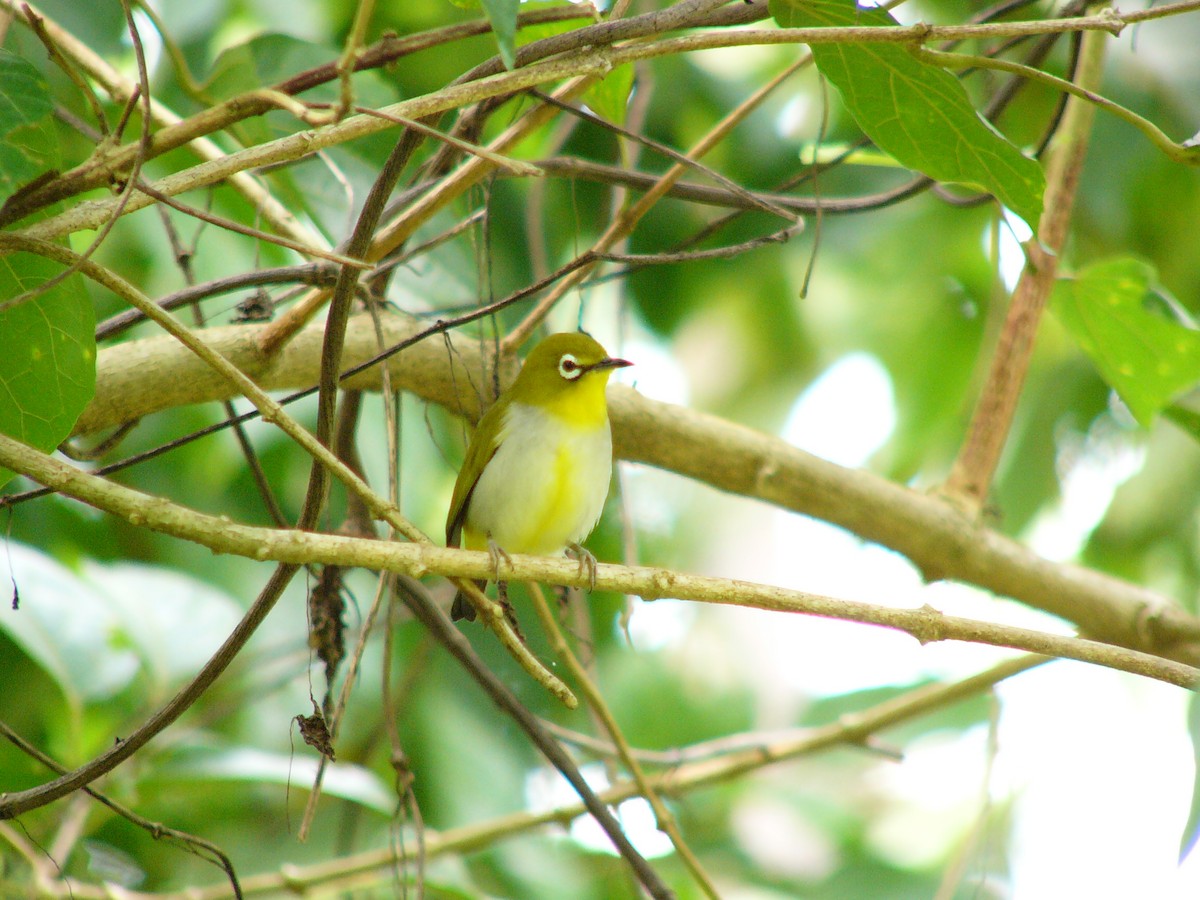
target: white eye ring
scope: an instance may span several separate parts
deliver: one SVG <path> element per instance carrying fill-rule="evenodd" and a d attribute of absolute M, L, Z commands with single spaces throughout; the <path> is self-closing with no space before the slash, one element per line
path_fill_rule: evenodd
<path fill-rule="evenodd" d="M 558 367 L 558 371 L 561 377 L 567 380 L 574 380 L 579 378 L 583 372 L 583 367 L 580 366 L 575 356 L 569 353 L 565 353 L 561 358 Z"/>

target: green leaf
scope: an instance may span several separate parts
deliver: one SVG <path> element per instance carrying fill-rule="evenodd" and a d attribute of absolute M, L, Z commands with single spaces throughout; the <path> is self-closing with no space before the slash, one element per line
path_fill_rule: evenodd
<path fill-rule="evenodd" d="M 491 24 L 498 46 L 501 58 L 507 68 L 512 69 L 515 64 L 516 30 L 520 0 L 482 0 L 482 5 Z"/>
<path fill-rule="evenodd" d="M 601 16 L 593 7 L 579 6 L 579 18 L 544 21 L 536 24 L 527 24 L 519 29 L 516 38 L 516 44 L 518 48 L 542 39 L 574 30 L 601 21 Z M 528 14 L 543 10 L 562 8 L 562 3 L 557 0 L 522 0 L 520 7 L 522 13 Z M 479 0 L 474 0 L 476 8 L 479 4 Z"/>
<path fill-rule="evenodd" d="M 103 597 L 106 606 L 116 618 L 116 628 L 122 644 L 137 654 L 142 666 L 141 682 L 153 702 L 158 702 L 199 671 L 235 627 L 240 617 L 239 607 L 231 597 L 210 585 L 184 574 L 164 568 L 135 564 L 103 564 L 87 561 L 82 565 L 82 577 Z"/>
<path fill-rule="evenodd" d="M 51 113 L 54 105 L 47 84 L 38 71 L 27 60 L 0 49 L 0 198 L 8 198 L 21 186 L 47 171 L 57 163 L 57 143 L 52 130 Z"/>
<path fill-rule="evenodd" d="M 37 297 L 0 312 L 0 431 L 41 450 L 51 450 L 66 437 L 94 391 L 95 369 L 94 313 L 80 276 L 71 276 Z M 9 196 L 17 187 L 58 166 L 59 150 L 51 119 L 53 104 L 46 81 L 27 61 L 0 50 L 0 195 Z M 61 264 L 25 252 L 0 257 L 0 304 L 51 280 L 62 271 Z M 10 478 L 12 473 L 0 468 L 0 485 Z"/>
<path fill-rule="evenodd" d="M 1039 165 L 1012 145 L 977 114 L 959 80 L 945 70 L 922 63 L 902 45 L 894 43 L 810 44 L 818 68 L 837 88 L 863 131 L 879 146 L 908 168 L 918 170 L 938 181 L 962 184 L 988 191 L 1035 229 L 1043 207 L 1044 176 Z M 897 26 L 897 22 L 884 10 L 857 8 L 851 0 L 770 0 L 770 10 L 781 27 Z"/>
<path fill-rule="evenodd" d="M 264 33 L 224 49 L 217 58 L 203 89 L 218 99 L 227 99 L 239 94 L 279 83 L 311 68 L 316 62 L 336 59 L 340 52 L 334 45 L 306 41 L 286 34 Z M 325 102 L 336 100 L 340 95 L 340 87 L 336 81 L 316 86 L 305 93 L 305 99 L 317 99 Z M 356 72 L 356 85 L 360 74 Z"/>
<path fill-rule="evenodd" d="M 1097 263 L 1083 270 L 1074 279 L 1058 282 L 1052 300 L 1055 314 L 1095 364 L 1102 377 L 1116 390 L 1140 424 L 1148 426 L 1159 411 L 1185 390 L 1200 382 L 1200 332 L 1146 309 L 1145 303 L 1155 276 L 1150 266 L 1135 259 L 1120 258 Z"/>
<path fill-rule="evenodd" d="M 50 451 L 69 435 L 75 422 L 94 393 L 95 373 L 94 311 L 78 275 L 73 275 L 40 295 L 0 313 L 0 431 L 42 451 Z M 48 281 L 62 270 L 59 263 L 23 252 L 0 258 L 0 302 L 11 299 Z M 0 469 L 0 485 L 11 475 Z"/>
<path fill-rule="evenodd" d="M 184 780 L 274 783 L 295 790 L 297 785 L 311 784 L 316 776 L 318 761 L 316 757 L 307 753 L 283 754 L 264 751 L 249 747 L 241 747 L 221 750 L 186 751 L 158 765 L 141 783 L 143 787 L 158 783 L 176 790 L 177 783 Z M 334 762 L 326 765 L 322 788 L 324 792 L 374 810 L 385 816 L 393 815 L 396 802 L 395 795 L 381 779 L 368 769 L 350 763 Z"/>
<path fill-rule="evenodd" d="M 631 64 L 623 64 L 614 68 L 602 79 L 587 90 L 584 95 L 584 102 L 597 114 L 619 125 L 624 123 L 630 94 L 633 86 L 634 72 Z"/>
<path fill-rule="evenodd" d="M 1163 416 L 1171 421 L 1195 440 L 1200 441 L 1200 412 L 1178 404 L 1174 404 L 1163 409 Z"/>
<path fill-rule="evenodd" d="M 86 703 L 105 700 L 122 690 L 131 682 L 139 668 L 135 653 L 121 645 L 119 619 L 103 593 L 51 558 L 30 547 L 13 542 L 6 547 L 4 558 L 11 569 L 11 581 L 21 591 L 19 608 L 0 607 L 0 628 L 53 679 L 62 692 L 72 710 L 80 711 Z"/>

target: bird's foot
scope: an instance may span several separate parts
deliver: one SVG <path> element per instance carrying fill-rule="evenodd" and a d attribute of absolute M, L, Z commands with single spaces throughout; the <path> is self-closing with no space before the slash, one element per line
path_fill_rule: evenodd
<path fill-rule="evenodd" d="M 580 575 L 587 574 L 589 591 L 594 591 L 596 582 L 597 568 L 597 561 L 594 555 L 580 544 L 572 543 L 566 548 L 566 555 L 578 561 Z"/>
<path fill-rule="evenodd" d="M 501 559 L 511 567 L 512 561 L 510 555 L 498 544 L 489 536 L 487 546 L 487 550 L 495 577 L 496 582 L 500 582 L 500 567 Z"/>

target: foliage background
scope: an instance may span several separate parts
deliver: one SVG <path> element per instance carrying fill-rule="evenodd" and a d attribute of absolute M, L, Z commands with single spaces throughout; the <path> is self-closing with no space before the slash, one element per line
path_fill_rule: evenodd
<path fill-rule="evenodd" d="M 1092 897 L 1189 890 L 1174 860 L 1187 838 L 1192 765 L 1186 692 L 1132 676 L 1061 661 L 887 730 L 874 751 L 847 745 L 717 782 L 671 801 L 685 837 L 727 897 L 1062 896 L 1063 883 Z M 962 207 L 929 190 L 901 203 L 856 215 L 825 215 L 794 239 L 728 258 L 655 266 L 571 291 L 550 316 L 553 330 L 584 325 L 638 365 L 628 376 L 644 393 L 725 417 L 922 491 L 941 485 L 960 446 L 1007 303 L 1020 251 L 993 203 Z M 536 751 L 417 623 L 398 613 L 386 668 L 381 628 L 370 637 L 310 839 L 295 836 L 316 763 L 292 724 L 326 689 L 307 639 L 302 575 L 232 667 L 177 725 L 96 786 L 144 816 L 222 846 L 243 878 L 376 850 L 550 803 L 570 802 Z M 263 585 L 265 565 L 157 534 L 54 495 L 8 512 L 6 552 L 21 610 L 0 610 L 0 721 L 65 766 L 80 765 L 139 724 L 197 671 Z M 726 736 L 826 725 L 927 684 L 952 683 L 1013 654 L 976 645 L 928 646 L 861 626 L 670 600 L 632 603 L 627 640 L 621 595 L 596 593 L 586 605 L 597 683 L 631 744 L 659 752 Z M 1162 418 L 1140 428 L 1057 318 L 1046 317 L 986 514 L 988 525 L 1055 559 L 1074 559 L 1148 587 L 1193 613 L 1199 578 L 1196 503 L 1200 463 L 1194 437 Z M 1064 632 L 1065 624 L 961 585 L 922 585 L 914 568 L 893 554 L 767 506 L 631 463 L 590 547 L 600 556 L 901 606 L 918 605 Z M 516 291 L 590 245 L 610 222 L 613 187 L 561 177 L 489 180 L 423 226 L 419 243 L 483 207 L 487 221 L 396 270 L 387 297 L 397 308 L 431 320 Z M 1098 116 L 1062 263 L 1064 277 L 1114 257 L 1148 263 L 1159 291 L 1188 316 L 1200 312 L 1194 229 L 1200 206 L 1197 171 L 1167 158 L 1123 121 Z M 204 91 L 198 100 L 140 12 L 155 98 L 181 114 L 337 58 L 355 12 L 348 0 L 230 0 L 156 6 L 166 32 Z M 222 883 L 220 872 L 79 794 L 1 825 L 0 885 L 13 896 L 87 893 L 104 880 L 157 893 Z M 432 857 L 422 878 L 432 896 L 615 897 L 638 895 L 624 864 L 582 826 L 537 829 Z M 789 44 L 665 56 L 639 66 L 628 126 L 682 151 L 800 52 Z M 792 77 L 704 160 L 735 183 L 765 191 L 797 174 L 803 151 L 859 139 L 859 127 L 811 68 Z M 120 219 L 93 257 L 156 298 L 185 285 L 162 216 L 179 231 L 196 282 L 296 261 L 294 252 L 151 208 Z M 1200 122 L 1200 13 L 1134 26 L 1110 42 L 1103 93 L 1181 138 Z M 236 442 L 224 432 L 141 464 L 115 479 L 194 509 L 264 526 L 270 522 Z M 398 132 L 391 129 L 264 175 L 272 192 L 335 245 L 344 238 Z M 459 418 L 408 395 L 400 401 L 401 508 L 412 523 L 437 536 L 465 434 Z M 437 90 L 497 50 L 485 33 L 355 76 L 356 103 L 377 107 Z M 663 157 L 563 116 L 519 145 L 518 159 L 571 156 L 663 172 Z M 93 149 L 71 122 L 91 122 L 89 105 L 25 27 L 10 22 L 2 47 L 39 69 L 61 114 L 51 122 L 66 170 Z M 120 4 L 46 0 L 38 8 L 131 78 L 137 73 Z M 296 518 L 310 463 L 280 432 L 255 421 L 248 430 L 286 517 Z M 530 709 L 562 727 L 594 732 L 586 712 L 568 712 L 525 676 L 484 629 L 465 629 L 476 650 Z M 722 213 L 668 197 L 637 226 L 629 252 L 668 252 Z M 433 2 L 381 4 L 370 21 L 368 39 L 477 19 L 481 12 Z M 146 417 L 117 449 L 124 456 L 225 418 L 212 403 Z M 852 160 L 821 176 L 821 196 L 864 196 L 904 182 L 907 171 Z M 623 823 L 681 897 L 700 893 L 639 806 L 626 804 Z M 1058 94 L 1032 84 L 997 125 L 1020 147 L 1036 143 Z M 356 436 L 372 484 L 384 484 L 387 440 L 380 400 L 370 396 Z M 10 744 L 0 744 L 0 792 L 22 791 L 48 780 L 46 769 Z M 230 128 L 223 145 L 256 144 L 305 127 L 281 109 Z M 385 896 L 416 878 L 412 862 L 323 887 Z M 901 21 L 960 22 L 984 5 L 929 2 L 897 9 Z M 256 212 L 225 186 L 186 200 L 253 227 Z M 734 244 L 779 228 L 778 220 L 751 210 L 706 245 Z M 421 817 L 398 799 L 386 722 L 394 722 Z M 372 574 L 349 575 L 347 627 L 357 633 L 376 587 Z M 193 163 L 184 149 L 147 161 L 144 175 L 157 179 Z M 84 289 L 99 321 L 125 304 L 90 281 Z M 479 329 L 482 345 L 522 320 L 525 303 Z M 554 657 L 522 599 L 517 608 L 538 656 Z M 483 141 L 511 122 L 528 101 L 512 101 L 490 120 Z M 204 304 L 209 324 L 230 321 L 237 295 Z M 978 103 L 1001 78 L 986 71 L 965 81 Z M 338 528 L 346 502 L 337 490 L 322 527 Z M 1069 53 L 1059 45 L 1043 67 L 1063 76 Z M 336 85 L 323 85 L 303 99 L 336 102 Z M 96 232 L 78 231 L 70 245 L 82 252 Z M 306 423 L 314 412 L 308 400 L 289 408 Z"/>

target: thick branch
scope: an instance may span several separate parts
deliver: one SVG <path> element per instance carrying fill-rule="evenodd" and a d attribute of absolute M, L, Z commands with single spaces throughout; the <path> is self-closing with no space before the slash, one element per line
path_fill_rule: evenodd
<path fill-rule="evenodd" d="M 1043 559 L 1019 543 L 989 529 L 951 503 L 909 489 L 867 472 L 844 468 L 801 451 L 777 438 L 705 413 L 651 400 L 617 385 L 609 392 L 616 450 L 621 457 L 666 469 L 733 493 L 757 498 L 834 524 L 905 555 L 931 579 L 950 579 L 974 584 L 1070 620 L 1096 639 L 1191 660 L 1200 658 L 1200 646 L 1175 646 L 1200 641 L 1200 621 L 1180 610 L 1160 594 L 1097 571 Z M 170 338 L 147 338 L 100 352 L 96 395 L 75 430 L 84 435 L 175 406 L 229 398 L 228 384 Z M 478 414 L 478 399 L 465 387 L 482 368 L 477 341 L 455 339 L 452 357 L 440 342 L 419 342 L 388 362 L 394 385 L 472 418 Z M 304 388 L 316 384 L 321 329 L 305 328 L 278 356 L 266 360 L 256 347 L 260 326 L 246 324 L 197 332 L 216 350 L 268 390 Z M 378 345 L 369 316 L 353 319 L 347 332 L 344 363 L 349 366 L 373 357 Z M 384 316 L 384 340 L 392 345 L 419 332 L 421 323 L 403 316 Z M 378 375 L 367 371 L 343 384 L 350 388 L 378 388 Z"/>

